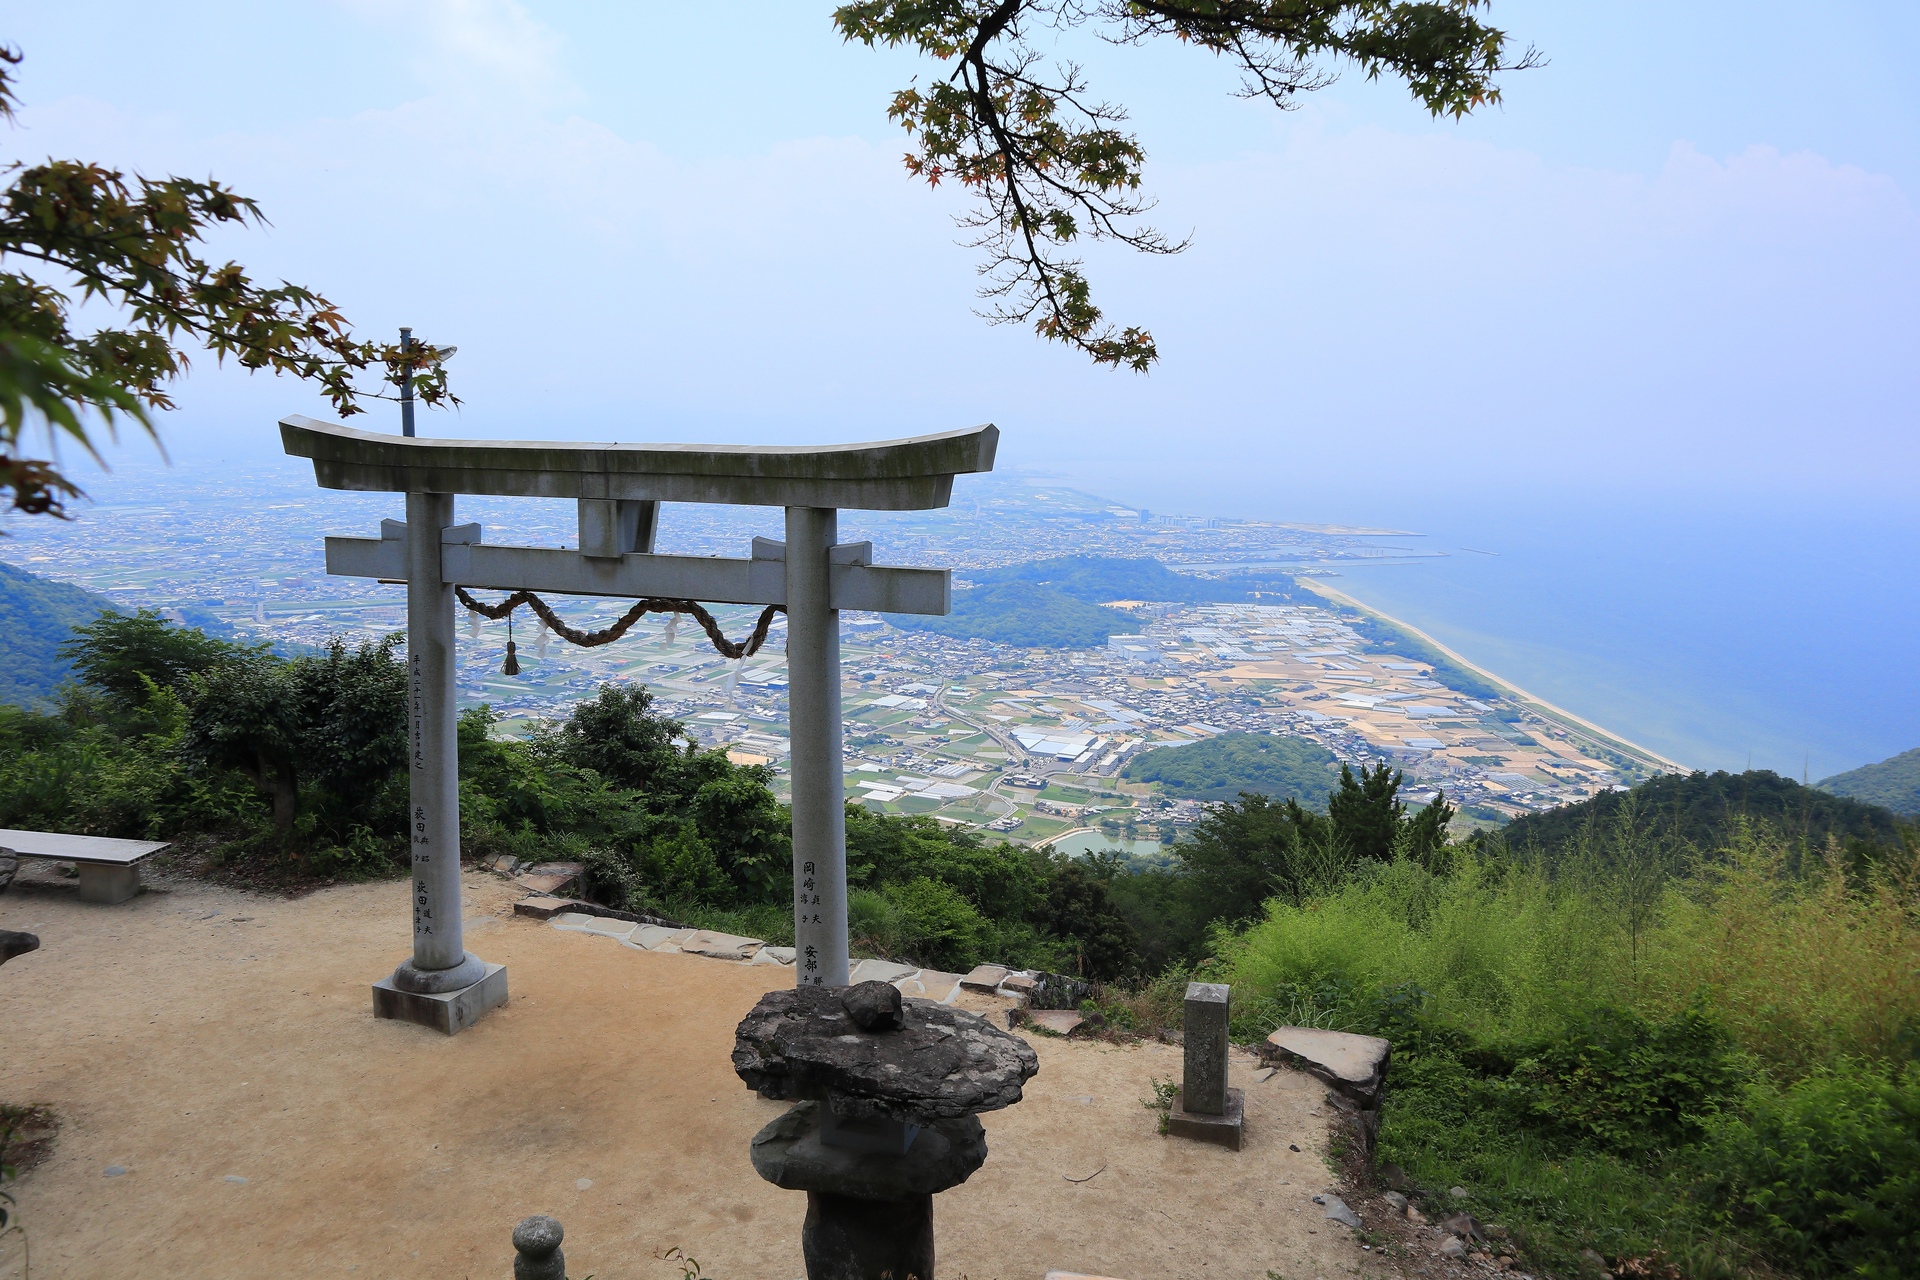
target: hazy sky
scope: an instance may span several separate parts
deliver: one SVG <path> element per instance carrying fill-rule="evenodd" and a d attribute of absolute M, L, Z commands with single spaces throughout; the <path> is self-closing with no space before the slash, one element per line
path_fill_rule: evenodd
<path fill-rule="evenodd" d="M 1912 492 L 1920 385 L 1920 81 L 1907 58 L 1920 38 L 1920 7 L 1907 0 L 1790 5 L 1772 0 L 1494 0 L 1493 18 L 1551 61 L 1509 80 L 1505 106 L 1463 123 L 1430 121 L 1397 85 L 1351 75 L 1292 114 L 1233 99 L 1230 69 L 1177 45 L 1141 50 L 1076 43 L 1096 90 L 1133 108 L 1162 225 L 1195 245 L 1172 260 L 1092 254 L 1096 292 L 1116 319 L 1152 327 L 1164 359 L 1150 377 L 1093 369 L 1079 354 L 973 317 L 973 256 L 955 243 L 951 203 L 907 178 L 887 96 L 930 66 L 839 42 L 825 1 L 705 5 L 487 0 L 294 0 L 167 4 L 69 1 L 13 8 L 0 36 L 24 49 L 22 123 L 5 141 L 13 157 L 84 156 L 151 173 L 213 174 L 262 201 L 274 225 L 219 242 L 258 272 L 318 287 L 375 334 L 408 322 L 430 340 L 456 343 L 460 415 L 428 419 L 428 433 L 610 439 L 854 440 L 998 422 L 1006 465 L 1049 469 L 1114 495 L 1163 509 L 1391 520 L 1396 504 L 1514 491 L 1892 502 Z M 277 451 L 274 418 L 326 407 L 298 384 L 211 370 L 198 368 L 165 426 L 181 460 Z"/>

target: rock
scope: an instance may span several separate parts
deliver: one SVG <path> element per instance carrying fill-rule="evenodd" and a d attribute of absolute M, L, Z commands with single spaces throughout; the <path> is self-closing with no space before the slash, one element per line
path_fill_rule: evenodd
<path fill-rule="evenodd" d="M 1458 1237 L 1449 1236 L 1439 1244 L 1438 1251 L 1439 1256 L 1452 1260 L 1464 1260 L 1467 1254 L 1466 1247 Z"/>
<path fill-rule="evenodd" d="M 895 980 L 894 984 L 904 996 L 931 1000 L 937 1003 L 949 1003 L 960 993 L 961 975 L 934 970 L 922 970 L 913 975 Z"/>
<path fill-rule="evenodd" d="M 0 965 L 17 957 L 39 949 L 40 941 L 37 935 L 23 932 L 0 930 Z"/>
<path fill-rule="evenodd" d="M 1315 1197 L 1316 1202 L 1324 1204 L 1326 1219 L 1338 1222 L 1351 1228 L 1357 1230 L 1362 1228 L 1362 1220 L 1344 1201 L 1340 1196 L 1329 1193 L 1323 1197 Z"/>
<path fill-rule="evenodd" d="M 1408 1221 L 1416 1225 L 1425 1225 L 1428 1221 L 1425 1215 L 1416 1207 L 1409 1205 L 1405 1211 Z"/>
<path fill-rule="evenodd" d="M 886 1033 L 860 1032 L 841 1002 L 839 989 L 804 987 L 768 992 L 738 1026 L 732 1061 L 738 1077 L 764 1097 L 777 1100 L 809 1098 L 827 1101 L 836 1115 L 854 1118 L 883 1117 L 917 1125 L 1010 1106 L 1021 1099 L 1023 1083 L 1039 1071 L 1032 1045 L 995 1027 L 976 1015 L 923 1000 L 904 1001 L 901 1029 Z"/>
<path fill-rule="evenodd" d="M 0 891 L 4 891 L 18 872 L 19 860 L 11 855 L 0 854 Z"/>
<path fill-rule="evenodd" d="M 960 979 L 961 984 L 964 988 L 989 992 L 994 991 L 1007 976 L 1009 971 L 1003 966 L 983 964 L 975 967 Z"/>
<path fill-rule="evenodd" d="M 1267 1054 L 1281 1063 L 1315 1075 L 1364 1108 L 1376 1108 L 1389 1064 L 1391 1045 L 1382 1038 L 1301 1027 L 1280 1027 L 1267 1037 Z"/>
<path fill-rule="evenodd" d="M 1408 1192 L 1414 1189 L 1411 1180 L 1398 1165 L 1389 1162 L 1381 1165 L 1378 1171 L 1379 1178 L 1387 1186 L 1397 1191 Z"/>
<path fill-rule="evenodd" d="M 825 1104 L 803 1101 L 762 1128 L 752 1141 L 751 1158 L 755 1171 L 778 1187 L 885 1201 L 940 1192 L 962 1183 L 985 1162 L 987 1147 L 982 1123 L 973 1115 L 944 1119 L 922 1128 L 905 1152 L 891 1154 L 829 1146 L 819 1139 Z"/>
<path fill-rule="evenodd" d="M 894 987 L 881 981 L 867 981 L 847 987 L 841 998 L 841 1003 L 856 1026 L 867 1032 L 885 1032 L 898 1030 L 902 1026 L 903 1010 L 902 994 Z"/>
<path fill-rule="evenodd" d="M 549 862 L 535 865 L 515 877 L 515 882 L 537 893 L 558 896 L 571 887 L 577 893 L 581 888 L 579 883 L 585 872 L 584 864 L 575 862 Z"/>
<path fill-rule="evenodd" d="M 574 900 L 542 894 L 525 898 L 514 905 L 515 914 L 530 917 L 537 920 L 548 920 L 558 914 L 576 912 L 579 904 Z"/>
<path fill-rule="evenodd" d="M 1486 1238 L 1482 1225 L 1469 1213 L 1456 1213 L 1442 1220 L 1438 1225 L 1442 1229 L 1464 1239 L 1482 1240 Z"/>
<path fill-rule="evenodd" d="M 791 947 L 764 946 L 755 953 L 752 960 L 754 964 L 766 964 L 793 965 L 796 960 L 796 949 Z"/>
<path fill-rule="evenodd" d="M 1276 1068 L 1267 1067 L 1254 1070 L 1252 1074 L 1253 1083 L 1264 1083 L 1278 1072 Z"/>
<path fill-rule="evenodd" d="M 1598 1252 L 1590 1248 L 1581 1249 L 1580 1257 L 1585 1261 L 1597 1272 L 1604 1273 L 1608 1271 L 1606 1259 Z"/>
<path fill-rule="evenodd" d="M 1000 985 L 1004 990 L 1019 993 L 1030 993 L 1040 986 L 1039 980 L 1023 974 L 1014 973 L 1003 979 Z"/>
<path fill-rule="evenodd" d="M 865 959 L 855 963 L 850 971 L 849 983 L 857 983 L 867 981 L 891 982 L 914 975 L 919 971 L 913 966 L 875 959 Z"/>
<path fill-rule="evenodd" d="M 1469 1194 L 1465 1188 L 1460 1186 L 1455 1186 L 1449 1189 L 1449 1196 L 1454 1199 L 1463 1199 L 1467 1198 Z"/>
<path fill-rule="evenodd" d="M 762 940 L 708 931 L 696 931 L 678 944 L 682 952 L 729 960 L 747 960 L 766 943 Z"/>
<path fill-rule="evenodd" d="M 1406 1196 L 1396 1191 L 1389 1191 L 1383 1194 L 1382 1199 L 1387 1205 L 1397 1213 L 1404 1215 L 1409 1207 L 1409 1203 Z"/>
<path fill-rule="evenodd" d="M 1029 1010 L 1025 1019 L 1032 1024 L 1064 1036 L 1071 1035 L 1085 1021 L 1079 1013 L 1068 1010 Z"/>
<path fill-rule="evenodd" d="M 677 953 L 680 949 L 680 944 L 693 936 L 694 931 L 686 929 L 675 929 L 664 926 L 643 924 L 636 927 L 623 941 L 623 945 L 636 949 L 667 953 Z"/>

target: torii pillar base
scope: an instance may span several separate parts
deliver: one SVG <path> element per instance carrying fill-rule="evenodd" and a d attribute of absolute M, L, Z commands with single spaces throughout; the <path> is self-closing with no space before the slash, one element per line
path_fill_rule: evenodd
<path fill-rule="evenodd" d="M 483 976 L 471 985 L 444 993 L 415 993 L 401 990 L 390 976 L 376 982 L 372 989 L 375 1018 L 406 1021 L 452 1035 L 474 1024 L 487 1012 L 506 1003 L 508 999 L 508 979 L 505 965 L 485 961 Z"/>

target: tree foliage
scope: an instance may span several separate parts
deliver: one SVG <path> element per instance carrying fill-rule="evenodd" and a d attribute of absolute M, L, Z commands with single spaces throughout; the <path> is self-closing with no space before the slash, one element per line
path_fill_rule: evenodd
<path fill-rule="evenodd" d="M 1243 793 L 1260 793 L 1278 800 L 1293 798 L 1312 808 L 1323 805 L 1335 784 L 1331 768 L 1338 762 L 1328 749 L 1305 739 L 1250 733 L 1228 733 L 1192 744 L 1158 747 L 1133 758 L 1121 775 L 1130 780 L 1161 783 L 1168 794 L 1190 799 L 1231 800 Z"/>
<path fill-rule="evenodd" d="M 985 316 L 996 323 L 1030 323 L 1041 337 L 1072 344 L 1101 364 L 1144 371 L 1158 358 L 1155 340 L 1143 326 L 1111 324 L 1093 301 L 1081 259 L 1071 256 L 1079 240 L 1113 240 L 1144 253 L 1171 254 L 1185 248 L 1142 221 L 1153 203 L 1141 193 L 1145 154 L 1123 107 L 1093 98 L 1080 65 L 1050 62 L 1033 41 L 1040 30 L 1090 27 L 1108 43 L 1136 45 L 1165 37 L 1230 60 L 1243 74 L 1242 93 L 1290 109 L 1299 94 L 1327 86 L 1342 62 L 1358 67 L 1369 79 L 1396 76 L 1433 114 L 1458 116 L 1501 98 L 1495 75 L 1537 64 L 1535 53 L 1510 54 L 1507 34 L 1479 20 L 1487 0 L 860 0 L 836 8 L 833 20 L 845 39 L 869 45 L 907 46 L 945 65 L 943 77 L 897 91 L 888 112 L 912 138 L 905 167 L 932 186 L 955 181 L 979 202 L 961 221 L 983 254 Z"/>
<path fill-rule="evenodd" d="M 0 195 L 0 456 L 0 491 L 10 491 L 13 507 L 29 514 L 60 514 L 65 500 L 81 492 L 51 461 L 22 455 L 29 429 L 44 426 L 49 450 L 62 435 L 100 461 L 96 427 L 113 439 L 124 421 L 158 439 L 151 411 L 172 408 L 169 385 L 189 368 L 189 346 L 249 369 L 290 375 L 317 385 L 343 417 L 361 411 L 360 401 L 384 395 L 356 380 L 372 369 L 387 381 L 410 377 L 423 402 L 453 402 L 437 348 L 358 341 L 338 308 L 323 295 L 293 283 L 259 283 L 239 264 L 199 256 L 206 235 L 223 227 L 264 225 L 259 205 L 215 180 L 133 175 L 82 160 L 52 159 L 33 165 L 17 160 L 3 170 L 11 179 Z M 18 103 L 12 80 L 21 52 L 0 45 L 0 119 L 12 122 Z M 115 320 L 88 331 L 75 330 L 74 307 L 88 303 L 107 308 Z"/>

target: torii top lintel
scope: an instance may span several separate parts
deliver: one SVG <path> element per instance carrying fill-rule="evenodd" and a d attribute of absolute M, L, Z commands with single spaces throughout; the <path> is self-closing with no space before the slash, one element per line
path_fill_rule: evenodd
<path fill-rule="evenodd" d="M 487 441 L 393 436 L 294 415 L 280 421 L 285 452 L 313 460 L 319 486 L 343 490 L 654 501 L 875 510 L 931 509 L 948 506 L 954 475 L 992 470 L 999 432 L 992 426 L 860 444 L 779 448 L 726 445 Z"/>

